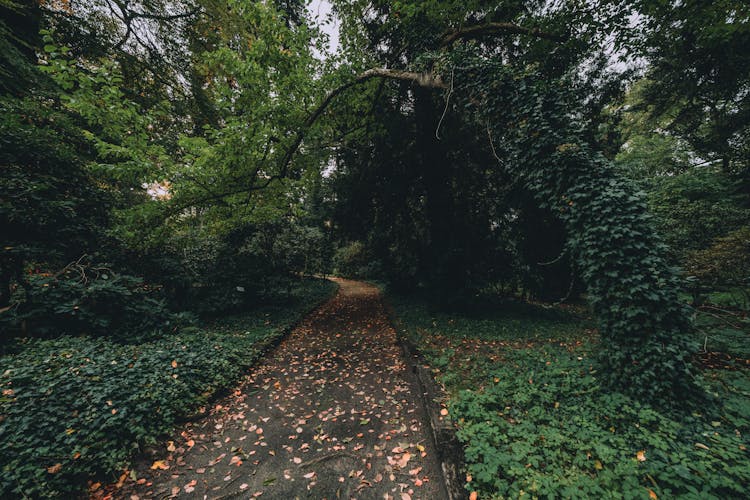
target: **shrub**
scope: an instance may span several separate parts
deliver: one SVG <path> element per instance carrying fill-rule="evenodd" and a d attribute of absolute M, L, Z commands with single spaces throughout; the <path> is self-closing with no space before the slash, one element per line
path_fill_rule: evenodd
<path fill-rule="evenodd" d="M 728 289 L 738 288 L 744 291 L 746 298 L 746 303 L 750 301 L 748 294 L 748 287 L 750 287 L 750 227 L 746 226 L 731 232 L 725 236 L 715 239 L 713 244 L 705 249 L 692 252 L 687 256 L 686 269 L 687 273 L 694 277 L 694 287 L 705 290 Z"/>
<path fill-rule="evenodd" d="M 24 287 L 19 289 L 14 298 L 15 304 L 0 320 L 8 328 L 24 324 L 27 333 L 37 336 L 49 337 L 63 334 L 74 335 L 109 336 L 118 340 L 138 341 L 165 332 L 174 333 L 179 325 L 191 324 L 192 320 L 186 315 L 176 316 L 169 311 L 164 301 L 155 290 L 149 289 L 140 278 L 114 272 L 105 265 L 97 265 L 84 257 L 55 274 L 45 273 L 35 273 L 29 276 Z"/>
<path fill-rule="evenodd" d="M 338 275 L 345 277 L 356 278 L 374 278 L 383 273 L 380 264 L 373 259 L 362 242 L 356 241 L 336 250 L 333 259 L 334 272 Z"/>

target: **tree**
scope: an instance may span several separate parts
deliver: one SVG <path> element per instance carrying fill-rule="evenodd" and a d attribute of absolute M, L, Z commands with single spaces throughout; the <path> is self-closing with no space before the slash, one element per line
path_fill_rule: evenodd
<path fill-rule="evenodd" d="M 587 85 L 580 84 L 580 68 L 597 50 L 590 42 L 602 36 L 589 24 L 572 34 L 559 28 L 571 29 L 578 20 L 592 21 L 592 14 L 565 5 L 558 9 L 494 9 L 472 10 L 473 5 L 398 2 L 392 6 L 376 3 L 372 14 L 361 5 L 336 5 L 353 27 L 347 37 L 355 41 L 372 37 L 372 52 L 364 51 L 361 58 L 365 65 L 391 51 L 397 56 L 380 64 L 398 62 L 401 68 L 362 71 L 352 82 L 361 82 L 376 76 L 410 82 L 419 88 L 446 89 L 451 100 L 444 106 L 473 112 L 460 117 L 473 126 L 477 136 L 488 136 L 488 146 L 502 167 L 530 191 L 541 206 L 553 212 L 565 225 L 567 237 L 566 250 L 571 255 L 601 326 L 604 370 L 611 385 L 654 401 L 693 393 L 692 372 L 684 332 L 690 328 L 687 313 L 678 300 L 679 279 L 664 257 L 665 249 L 657 237 L 643 198 L 632 184 L 619 177 L 609 163 L 585 141 L 593 123 L 578 110 L 585 109 Z M 415 87 L 413 105 L 416 113 L 433 108 L 430 95 Z M 401 45 L 392 45 L 384 34 L 403 33 Z M 430 140 L 420 145 L 440 152 L 440 144 Z M 352 86 L 350 82 L 329 94 L 334 96 Z M 436 112 L 425 121 L 438 125 Z"/>

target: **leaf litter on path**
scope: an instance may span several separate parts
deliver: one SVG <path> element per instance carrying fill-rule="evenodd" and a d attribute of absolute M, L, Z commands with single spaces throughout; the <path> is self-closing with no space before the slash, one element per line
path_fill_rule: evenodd
<path fill-rule="evenodd" d="M 199 498 L 220 498 L 226 496 L 284 498 L 309 497 L 446 499 L 440 478 L 440 465 L 430 440 L 429 429 L 393 329 L 389 323 L 377 289 L 368 284 L 339 279 L 340 294 L 309 316 L 254 368 L 229 396 L 205 408 L 202 419 L 188 423 L 134 472 L 139 481 L 128 480 L 115 497 L 138 496 L 142 498 L 189 495 Z"/>

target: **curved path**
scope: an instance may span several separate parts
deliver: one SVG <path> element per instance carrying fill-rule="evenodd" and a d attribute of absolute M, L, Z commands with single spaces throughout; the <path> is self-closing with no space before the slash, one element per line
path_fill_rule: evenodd
<path fill-rule="evenodd" d="M 393 329 L 389 324 L 377 289 L 365 283 L 336 279 L 341 288 L 334 298 L 308 317 L 256 366 L 232 395 L 215 404 L 205 419 L 186 424 L 154 460 L 135 469 L 138 481 L 129 483 L 118 492 L 118 498 L 178 498 L 345 499 L 446 499 L 439 463 L 411 373 L 407 369 Z"/>

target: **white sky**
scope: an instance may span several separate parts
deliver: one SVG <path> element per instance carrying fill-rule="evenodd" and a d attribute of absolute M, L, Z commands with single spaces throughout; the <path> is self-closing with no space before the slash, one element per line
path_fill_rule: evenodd
<path fill-rule="evenodd" d="M 330 3 L 326 0 L 312 0 L 307 6 L 307 10 L 322 29 L 322 30 L 330 36 L 328 54 L 335 54 L 339 48 L 339 24 L 338 19 L 329 19 L 332 9 Z"/>

